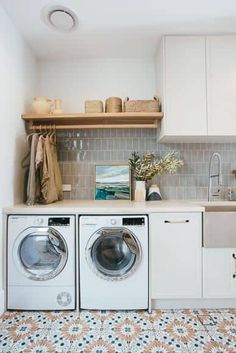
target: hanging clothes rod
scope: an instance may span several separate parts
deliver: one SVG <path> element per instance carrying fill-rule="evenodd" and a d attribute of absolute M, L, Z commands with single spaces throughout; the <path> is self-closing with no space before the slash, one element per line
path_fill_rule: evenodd
<path fill-rule="evenodd" d="M 33 131 L 54 130 L 59 130 L 80 129 L 92 129 L 119 128 L 157 128 L 159 123 L 155 122 L 154 123 L 144 124 L 146 123 L 134 124 L 131 123 L 127 124 L 128 123 L 123 124 L 119 123 L 115 124 L 84 124 L 78 125 L 80 124 L 54 125 L 37 125 L 31 124 L 33 125 L 29 126 L 29 130 Z"/>
<path fill-rule="evenodd" d="M 29 130 L 36 131 L 51 130 L 49 131 L 56 130 L 58 127 L 54 124 L 40 125 L 36 125 L 32 124 L 30 125 L 29 126 Z"/>

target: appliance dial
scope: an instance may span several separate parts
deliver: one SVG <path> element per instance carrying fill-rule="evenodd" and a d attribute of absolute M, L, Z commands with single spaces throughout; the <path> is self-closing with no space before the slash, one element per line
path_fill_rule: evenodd
<path fill-rule="evenodd" d="M 112 225 L 116 225 L 117 222 L 116 219 L 111 219 L 111 221 L 110 221 Z"/>
<path fill-rule="evenodd" d="M 37 217 L 36 219 L 36 223 L 39 225 L 42 225 L 44 221 L 45 220 L 41 217 Z"/>

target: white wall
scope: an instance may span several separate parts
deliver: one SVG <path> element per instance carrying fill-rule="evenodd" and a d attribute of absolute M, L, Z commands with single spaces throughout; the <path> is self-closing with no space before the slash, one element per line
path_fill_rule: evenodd
<path fill-rule="evenodd" d="M 23 188 L 23 176 L 24 172 L 21 168 L 20 162 L 27 149 L 24 124 L 20 118 L 21 113 L 28 110 L 29 105 L 35 95 L 47 95 L 53 98 L 63 98 L 63 110 L 70 112 L 83 111 L 85 99 L 104 99 L 114 95 L 122 97 L 149 99 L 155 94 L 155 70 L 154 59 L 100 59 L 57 61 L 46 61 L 36 62 L 30 50 L 0 5 L 0 127 L 0 231 L 2 227 L 1 208 L 15 203 L 22 202 Z M 0 313 L 3 308 L 3 271 L 0 259 Z M 1 256 L 3 247 L 2 242 L 2 231 L 0 237 L 0 255 L 3 260 L 5 256 Z"/>
<path fill-rule="evenodd" d="M 20 117 L 22 112 L 26 110 L 28 105 L 35 93 L 35 85 L 36 81 L 35 76 L 36 68 L 36 64 L 30 50 L 20 36 L 1 6 L 0 7 L 0 224 L 1 240 L 0 244 L 1 250 L 0 254 L 2 254 L 2 217 L 1 215 L 2 207 L 22 201 L 23 177 L 23 172 L 20 165 L 21 160 L 26 151 L 26 143 L 24 125 Z M 3 271 L 0 267 L 0 312 L 2 309 L 2 302 L 1 289 L 3 285 Z"/>
<path fill-rule="evenodd" d="M 127 59 L 121 58 L 119 59 L 88 59 L 56 61 L 40 61 L 39 66 L 39 85 L 38 94 L 45 95 L 54 98 L 62 98 L 64 111 L 71 112 L 75 112 L 84 111 L 84 101 L 87 99 L 104 99 L 110 96 L 118 96 L 122 98 L 128 96 L 131 98 L 151 99 L 156 94 L 155 83 L 155 64 L 154 59 Z"/>

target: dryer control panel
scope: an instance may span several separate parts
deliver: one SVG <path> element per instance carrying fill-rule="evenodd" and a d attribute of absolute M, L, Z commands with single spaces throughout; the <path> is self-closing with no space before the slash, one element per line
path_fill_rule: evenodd
<path fill-rule="evenodd" d="M 132 218 L 123 218 L 122 221 L 122 225 L 125 226 L 140 226 L 145 225 L 145 218 L 143 217 L 134 217 L 136 218 L 130 217 Z"/>
<path fill-rule="evenodd" d="M 48 226 L 69 226 L 70 224 L 70 218 L 68 217 L 50 217 L 48 220 Z"/>

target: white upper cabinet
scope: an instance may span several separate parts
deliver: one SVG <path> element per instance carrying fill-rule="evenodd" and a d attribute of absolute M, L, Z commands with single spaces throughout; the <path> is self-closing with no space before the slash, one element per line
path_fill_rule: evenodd
<path fill-rule="evenodd" d="M 236 140 L 236 36 L 232 35 L 225 36 L 167 36 L 163 38 L 160 48 L 157 54 L 157 91 L 162 100 L 162 108 L 164 113 L 164 117 L 161 128 L 160 139 L 161 142 L 175 142 L 184 141 L 188 142 L 215 141 L 223 141 L 227 142 Z"/>
<path fill-rule="evenodd" d="M 212 136 L 236 136 L 236 36 L 209 36 L 207 39 L 207 96 L 208 106 L 208 134 Z"/>
<path fill-rule="evenodd" d="M 160 49 L 157 56 L 157 81 L 158 93 L 162 99 L 162 108 L 164 112 L 164 117 L 161 129 L 160 141 L 165 142 L 178 141 L 175 137 L 183 138 L 197 136 L 206 136 L 207 132 L 206 87 L 206 67 L 205 44 L 205 37 L 201 36 L 167 36 L 163 38 Z"/>

